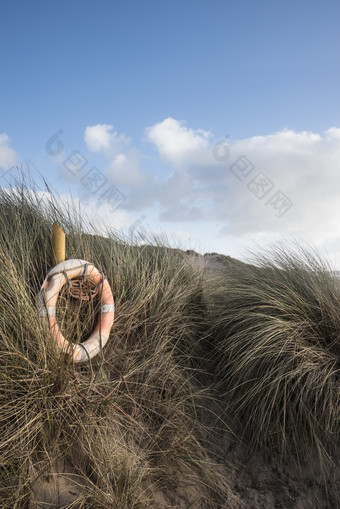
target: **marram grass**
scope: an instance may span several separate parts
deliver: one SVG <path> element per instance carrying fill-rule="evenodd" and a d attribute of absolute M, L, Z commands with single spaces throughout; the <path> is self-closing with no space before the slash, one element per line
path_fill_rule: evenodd
<path fill-rule="evenodd" d="M 211 340 L 214 344 L 216 373 L 230 412 L 239 418 L 251 443 L 270 453 L 275 452 L 287 459 L 293 457 L 298 461 L 312 458 L 317 454 L 323 466 L 331 463 L 339 457 L 340 393 L 340 281 L 332 277 L 330 264 L 322 259 L 315 250 L 301 247 L 289 249 L 281 245 L 265 255 L 257 255 L 252 260 L 254 265 L 230 264 L 216 286 L 216 280 L 210 291 L 213 304 L 210 309 L 211 331 Z"/>
<path fill-rule="evenodd" d="M 233 473 L 225 463 L 223 473 L 211 458 L 209 444 L 210 428 L 201 417 L 212 411 L 207 397 L 215 393 L 206 384 L 207 380 L 220 391 L 229 415 L 241 424 L 233 432 L 249 439 L 247 443 L 277 457 L 302 461 L 314 459 L 316 453 L 325 467 L 338 459 L 340 406 L 340 283 L 329 275 L 330 266 L 310 250 L 290 251 L 283 248 L 266 257 L 257 257 L 251 265 L 228 263 L 225 270 L 209 284 L 203 265 L 179 250 L 170 248 L 153 237 L 140 246 L 111 232 L 104 237 L 84 232 L 84 220 L 49 193 L 35 192 L 21 185 L 15 189 L 0 192 L 0 508 L 35 509 L 43 492 L 43 483 L 66 465 L 73 483 L 74 501 L 58 505 L 68 508 L 140 509 L 166 507 L 166 493 L 191 492 L 187 507 L 216 509 L 246 507 L 233 489 Z M 116 319 L 104 351 L 105 359 L 124 375 L 127 385 L 119 382 L 119 374 L 98 358 L 74 369 L 69 358 L 58 351 L 51 333 L 38 317 L 36 297 L 48 269 L 53 266 L 51 231 L 54 220 L 65 230 L 67 258 L 81 258 L 91 262 L 107 276 L 115 299 Z M 59 299 L 58 321 L 66 337 L 78 340 L 88 335 L 93 326 L 90 306 L 83 305 L 79 321 L 74 321 L 74 303 L 67 293 Z M 221 458 L 226 456 L 226 445 L 221 442 Z M 106 398 L 97 398 L 99 390 Z"/>
<path fill-rule="evenodd" d="M 202 319 L 202 268 L 193 266 L 182 252 L 159 245 L 133 245 L 112 233 L 105 237 L 85 234 L 65 206 L 63 213 L 52 196 L 49 204 L 45 194 L 22 188 L 0 192 L 0 508 L 36 507 L 42 494 L 41 481 L 52 476 L 63 462 L 72 466 L 71 475 L 76 496 L 70 507 L 132 509 L 154 506 L 157 492 L 172 490 L 178 485 L 194 484 L 206 498 L 209 507 L 218 507 L 221 494 L 225 500 L 229 484 L 216 472 L 200 440 L 205 432 L 198 416 L 196 404 L 202 391 L 193 380 L 193 368 L 200 353 L 200 330 Z M 51 333 L 38 317 L 36 297 L 48 269 L 53 266 L 51 231 L 54 220 L 65 230 L 67 258 L 85 258 L 105 273 L 113 291 L 116 307 L 116 320 L 104 351 L 105 359 L 124 375 L 127 385 L 119 383 L 119 375 L 98 358 L 87 364 L 76 367 L 76 374 L 69 358 L 58 351 Z M 79 327 L 72 334 L 80 339 Z M 109 397 L 98 398 L 97 390 Z"/>

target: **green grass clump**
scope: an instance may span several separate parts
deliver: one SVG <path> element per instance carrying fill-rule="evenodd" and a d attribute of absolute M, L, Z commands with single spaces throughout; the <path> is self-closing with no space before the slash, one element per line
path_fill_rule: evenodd
<path fill-rule="evenodd" d="M 286 459 L 292 457 L 299 461 L 318 456 L 323 466 L 336 461 L 339 441 L 340 393 L 340 282 L 330 275 L 330 266 L 315 251 L 302 248 L 289 250 L 279 247 L 266 256 L 258 255 L 252 260 L 254 265 L 230 264 L 224 274 L 219 280 L 219 286 L 214 282 L 210 315 L 212 322 L 212 338 L 215 348 L 215 362 L 219 381 L 225 393 L 225 399 L 233 415 L 241 420 L 246 435 L 254 446 L 259 446 L 265 451 L 278 453 Z"/>

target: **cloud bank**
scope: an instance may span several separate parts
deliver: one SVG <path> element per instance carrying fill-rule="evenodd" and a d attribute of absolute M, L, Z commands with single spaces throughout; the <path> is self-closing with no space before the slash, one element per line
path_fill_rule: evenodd
<path fill-rule="evenodd" d="M 147 163 L 142 161 L 141 153 L 131 146 L 131 139 L 114 131 L 111 125 L 88 126 L 84 135 L 89 149 L 105 153 L 108 160 L 107 177 L 118 185 L 126 186 L 128 199 L 125 205 L 127 209 L 140 211 L 147 207 L 157 208 L 159 220 L 168 223 L 208 222 L 218 229 L 218 235 L 236 239 L 261 238 L 266 235 L 273 236 L 312 236 L 326 242 L 338 238 L 340 223 L 340 128 L 333 127 L 322 133 L 284 129 L 275 133 L 236 140 L 231 139 L 217 140 L 210 131 L 192 128 L 182 121 L 170 117 L 145 129 L 145 137 L 148 147 L 152 151 L 153 162 L 166 169 L 165 173 L 148 171 Z"/>

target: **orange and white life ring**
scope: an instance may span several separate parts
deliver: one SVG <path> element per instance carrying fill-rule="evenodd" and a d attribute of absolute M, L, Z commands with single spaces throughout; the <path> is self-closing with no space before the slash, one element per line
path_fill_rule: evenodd
<path fill-rule="evenodd" d="M 58 345 L 62 351 L 72 353 L 74 362 L 84 362 L 92 358 L 100 352 L 101 347 L 103 348 L 107 342 L 114 319 L 114 302 L 112 293 L 108 281 L 98 270 L 93 264 L 79 259 L 71 259 L 60 263 L 48 272 L 46 277 L 42 285 L 38 298 L 39 312 L 40 316 L 47 317 Z M 56 317 L 56 306 L 58 297 L 61 290 L 69 277 L 69 280 L 83 276 L 85 273 L 87 278 L 96 285 L 104 285 L 100 291 L 102 307 L 101 312 L 94 330 L 90 336 L 85 342 L 77 344 L 73 344 L 66 339 L 60 332 Z"/>

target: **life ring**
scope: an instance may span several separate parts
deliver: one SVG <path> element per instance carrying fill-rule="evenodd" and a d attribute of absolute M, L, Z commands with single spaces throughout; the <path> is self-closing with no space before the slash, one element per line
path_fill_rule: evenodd
<path fill-rule="evenodd" d="M 38 296 L 38 304 L 40 316 L 47 317 L 58 345 L 63 352 L 72 353 L 74 362 L 78 363 L 87 361 L 97 355 L 107 342 L 109 337 L 110 331 L 114 321 L 114 302 L 112 293 L 108 281 L 93 264 L 80 259 L 70 259 L 58 264 L 48 272 Z M 60 331 L 56 317 L 56 306 L 58 297 L 61 290 L 67 281 L 84 275 L 96 285 L 103 285 L 99 292 L 102 305 L 101 312 L 94 330 L 90 336 L 85 342 L 77 344 L 73 344 L 64 337 Z"/>

